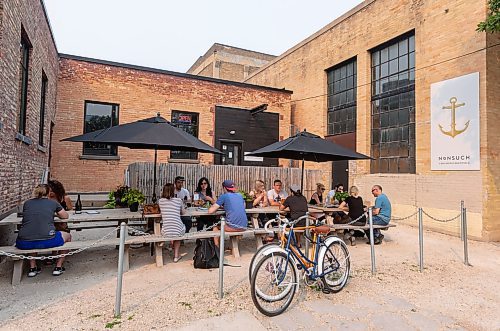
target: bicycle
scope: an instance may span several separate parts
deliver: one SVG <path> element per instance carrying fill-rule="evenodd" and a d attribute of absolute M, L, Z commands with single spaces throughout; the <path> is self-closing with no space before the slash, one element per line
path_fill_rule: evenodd
<path fill-rule="evenodd" d="M 307 286 L 317 286 L 327 293 L 336 293 L 342 290 L 347 282 L 350 270 L 350 256 L 346 245 L 340 238 L 332 236 L 326 236 L 330 231 L 329 226 L 309 226 L 293 228 L 296 223 L 310 216 L 306 215 L 293 221 L 282 219 L 279 228 L 280 244 L 269 244 L 260 248 L 253 257 L 249 268 L 252 300 L 259 311 L 267 316 L 275 316 L 284 312 L 290 305 L 299 287 L 298 271 L 300 270 L 303 274 L 304 281 Z M 309 257 L 304 254 L 298 246 L 295 236 L 295 231 L 310 230 L 312 234 L 311 238 L 305 237 L 313 244 L 309 253 Z M 267 230 L 272 221 L 268 221 L 265 226 Z"/>

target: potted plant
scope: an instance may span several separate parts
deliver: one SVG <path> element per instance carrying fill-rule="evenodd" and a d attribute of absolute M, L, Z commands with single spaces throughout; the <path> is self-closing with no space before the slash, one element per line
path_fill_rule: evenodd
<path fill-rule="evenodd" d="M 122 202 L 127 203 L 129 207 L 131 212 L 137 212 L 138 210 L 139 204 L 144 202 L 145 201 L 145 197 L 142 192 L 136 189 L 128 189 L 124 194 L 121 199 Z"/>
<path fill-rule="evenodd" d="M 336 199 L 339 203 L 339 204 L 344 201 L 348 196 L 349 198 L 349 193 L 347 192 L 336 192 L 335 195 L 335 201 Z"/>
<path fill-rule="evenodd" d="M 253 208 L 253 197 L 251 196 L 247 193 L 241 190 L 239 190 L 238 193 L 241 194 L 245 202 L 245 207 L 246 209 L 250 209 Z"/>
<path fill-rule="evenodd" d="M 108 200 L 104 207 L 106 208 L 127 207 L 128 207 L 127 201 L 123 201 L 123 197 L 129 189 L 129 187 L 127 186 L 118 186 L 115 190 L 110 192 L 108 195 Z"/>

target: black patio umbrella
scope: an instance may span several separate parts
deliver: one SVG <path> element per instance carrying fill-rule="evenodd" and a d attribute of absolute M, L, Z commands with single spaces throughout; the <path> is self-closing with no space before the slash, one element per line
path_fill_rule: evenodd
<path fill-rule="evenodd" d="M 156 176 L 157 154 L 157 150 L 169 150 L 186 151 L 222 154 L 222 152 L 205 143 L 188 133 L 174 126 L 158 113 L 157 116 L 96 131 L 63 139 L 61 141 L 84 142 L 101 143 L 111 145 L 126 147 L 134 149 L 155 149 L 154 170 L 153 202 L 156 202 Z"/>
<path fill-rule="evenodd" d="M 282 141 L 276 142 L 252 152 L 248 153 L 247 155 L 276 158 L 284 158 L 298 160 L 302 160 L 302 167 L 301 190 L 303 190 L 304 170 L 304 161 L 309 161 L 320 162 L 346 160 L 370 159 L 370 157 L 356 152 L 324 139 L 314 134 L 308 132 L 304 131 L 297 134 Z"/>

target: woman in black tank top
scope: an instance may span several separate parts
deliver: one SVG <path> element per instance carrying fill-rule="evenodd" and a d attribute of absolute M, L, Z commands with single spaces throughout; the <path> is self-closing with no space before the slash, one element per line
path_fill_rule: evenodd
<path fill-rule="evenodd" d="M 319 183 L 316 184 L 317 188 L 317 189 L 315 193 L 313 193 L 309 202 L 310 205 L 315 205 L 324 203 L 323 202 L 323 192 L 325 191 L 325 187 L 323 184 Z"/>

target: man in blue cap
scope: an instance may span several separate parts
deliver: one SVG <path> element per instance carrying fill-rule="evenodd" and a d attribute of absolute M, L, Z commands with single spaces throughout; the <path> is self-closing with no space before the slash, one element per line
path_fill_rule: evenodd
<path fill-rule="evenodd" d="M 210 208 L 209 207 L 208 213 L 213 214 L 221 207 L 223 207 L 226 213 L 226 222 L 225 231 L 230 232 L 241 232 L 246 230 L 248 225 L 247 216 L 245 210 L 245 203 L 242 195 L 236 192 L 236 187 L 234 181 L 230 180 L 225 180 L 222 184 L 224 192 Z M 219 246 L 219 237 L 214 238 L 215 245 Z M 220 227 L 215 227 L 213 231 L 219 231 Z"/>

